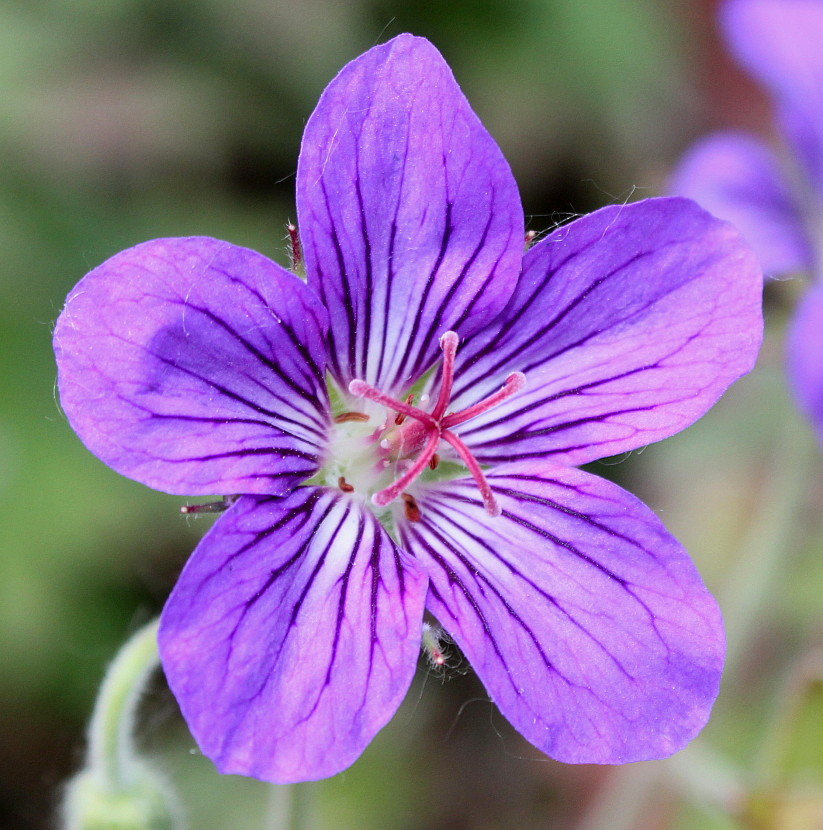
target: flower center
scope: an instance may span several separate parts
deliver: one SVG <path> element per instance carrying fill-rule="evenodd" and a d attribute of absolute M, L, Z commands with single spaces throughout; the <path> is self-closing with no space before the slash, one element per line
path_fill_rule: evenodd
<path fill-rule="evenodd" d="M 438 450 L 442 441 L 449 445 L 467 468 L 477 484 L 486 510 L 492 516 L 500 515 L 500 508 L 478 462 L 468 448 L 453 430 L 457 426 L 492 408 L 521 390 L 525 384 L 525 376 L 519 372 L 510 374 L 500 389 L 478 403 L 457 412 L 447 412 L 454 379 L 454 363 L 458 342 L 458 334 L 449 330 L 440 339 L 443 361 L 439 394 L 430 412 L 413 405 L 411 396 L 404 401 L 393 398 L 361 380 L 351 380 L 348 391 L 354 396 L 367 399 L 385 407 L 397 414 L 390 424 L 388 419 L 373 437 L 376 441 L 378 458 L 386 467 L 393 461 L 407 461 L 406 470 L 389 485 L 374 493 L 371 500 L 378 506 L 384 507 L 402 495 L 405 503 L 407 519 L 419 518 L 419 511 L 413 498 L 404 491 L 427 469 L 435 469 L 439 462 Z M 359 413 L 346 413 L 343 417 L 358 417 Z"/>

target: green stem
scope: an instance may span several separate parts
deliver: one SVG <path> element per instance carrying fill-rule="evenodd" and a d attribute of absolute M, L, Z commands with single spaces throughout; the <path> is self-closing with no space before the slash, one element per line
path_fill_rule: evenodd
<path fill-rule="evenodd" d="M 765 483 L 739 555 L 727 578 L 720 600 L 724 615 L 727 639 L 726 675 L 731 677 L 751 641 L 762 615 L 764 599 L 775 590 L 782 566 L 794 548 L 792 543 L 803 501 L 809 490 L 811 473 L 817 454 L 806 427 L 790 416 L 778 438 L 767 468 L 773 472 L 765 477 Z"/>
<path fill-rule="evenodd" d="M 122 648 L 109 668 L 96 701 L 89 729 L 89 765 L 94 774 L 113 791 L 125 789 L 133 783 L 135 750 L 133 733 L 137 707 L 150 675 L 159 663 L 157 643 L 158 620 L 155 620 L 134 634 Z"/>
<path fill-rule="evenodd" d="M 267 830 L 304 830 L 317 825 L 313 820 L 313 810 L 312 805 L 314 788 L 310 783 L 279 785 L 272 785 L 268 811 L 270 819 Z"/>
<path fill-rule="evenodd" d="M 760 788 L 776 789 L 787 782 L 783 780 L 786 774 L 792 743 L 797 740 L 801 722 L 801 714 L 804 707 L 809 704 L 811 696 L 819 696 L 823 678 L 823 652 L 818 648 L 812 647 L 792 666 L 777 695 L 768 724 L 753 763 L 753 779 Z"/>

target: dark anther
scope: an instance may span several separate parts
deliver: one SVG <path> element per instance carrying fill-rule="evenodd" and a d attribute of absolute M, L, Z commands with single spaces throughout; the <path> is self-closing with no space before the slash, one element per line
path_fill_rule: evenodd
<path fill-rule="evenodd" d="M 340 490 L 344 492 L 349 493 L 354 491 L 354 487 L 346 481 L 345 477 L 341 476 L 338 479 L 338 486 Z"/>
<path fill-rule="evenodd" d="M 364 422 L 369 421 L 369 416 L 364 413 L 354 412 L 344 412 L 334 417 L 333 419 L 335 423 L 341 423 L 353 421 Z"/>
<path fill-rule="evenodd" d="M 401 425 L 406 419 L 406 415 L 402 413 L 398 413 L 395 418 L 395 425 Z M 414 398 L 414 394 L 408 394 L 406 398 L 405 402 L 410 405 L 413 403 Z"/>
<path fill-rule="evenodd" d="M 180 513 L 185 514 L 210 513 L 218 513 L 223 512 L 233 505 L 239 497 L 238 495 L 233 495 L 229 496 L 224 496 L 222 500 L 215 502 L 206 503 L 197 505 L 185 505 L 180 508 Z"/>
<path fill-rule="evenodd" d="M 429 466 L 431 470 L 435 470 L 439 464 L 440 458 L 438 453 L 434 453 L 432 457 L 429 462 Z"/>
<path fill-rule="evenodd" d="M 405 516 L 408 521 L 415 522 L 419 522 L 421 519 L 421 512 L 414 497 L 407 493 L 402 493 L 401 497 L 404 503 L 405 512 Z"/>

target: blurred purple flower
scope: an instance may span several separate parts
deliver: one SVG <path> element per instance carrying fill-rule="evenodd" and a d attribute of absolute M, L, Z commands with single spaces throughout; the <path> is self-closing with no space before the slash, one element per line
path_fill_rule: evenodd
<path fill-rule="evenodd" d="M 784 145 L 778 153 L 753 136 L 737 132 L 718 133 L 701 140 L 686 154 L 672 178 L 671 192 L 693 198 L 715 215 L 733 222 L 752 245 L 768 277 L 804 272 L 814 280 L 792 323 L 788 340 L 788 365 L 790 381 L 801 409 L 810 417 L 823 443 L 823 230 L 823 3 L 818 0 L 729 0 L 721 9 L 721 22 L 728 45 L 741 64 L 766 86 L 774 99 L 776 120 Z"/>
<path fill-rule="evenodd" d="M 354 60 L 329 84 L 305 129 L 297 175 L 298 214 L 305 253 L 307 283 L 257 253 L 209 238 L 157 239 L 120 253 L 89 273 L 71 293 L 55 330 L 61 404 L 87 447 L 117 472 L 176 495 L 242 494 L 199 543 L 162 613 L 159 648 L 167 677 L 197 742 L 221 770 L 283 783 L 332 775 L 352 763 L 400 704 L 415 672 L 425 608 L 437 617 L 471 662 L 502 713 L 536 746 L 562 761 L 612 763 L 664 757 L 684 746 L 705 724 L 718 687 L 725 648 L 720 613 L 684 551 L 647 507 L 615 485 L 573 467 L 667 437 L 695 421 L 754 361 L 761 337 L 760 274 L 752 254 L 731 226 L 681 198 L 661 199 L 607 208 L 556 230 L 524 254 L 523 212 L 510 168 L 466 101 L 439 53 L 425 40 L 404 34 Z"/>

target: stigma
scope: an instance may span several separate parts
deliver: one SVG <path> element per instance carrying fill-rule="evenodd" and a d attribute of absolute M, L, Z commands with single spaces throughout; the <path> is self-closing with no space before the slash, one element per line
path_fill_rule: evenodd
<path fill-rule="evenodd" d="M 378 442 L 379 450 L 385 461 L 408 460 L 408 465 L 402 475 L 388 486 L 373 494 L 372 501 L 378 506 L 385 506 L 402 496 L 411 484 L 426 470 L 437 467 L 442 441 L 450 446 L 466 467 L 477 485 L 486 511 L 490 516 L 499 516 L 501 510 L 480 465 L 464 442 L 454 433 L 454 428 L 494 407 L 523 389 L 526 377 L 520 372 L 510 373 L 500 389 L 477 403 L 457 412 L 448 412 L 454 379 L 454 364 L 459 338 L 454 331 L 446 331 L 440 339 L 440 347 L 443 353 L 440 387 L 431 411 L 414 406 L 411 397 L 401 400 L 389 396 L 362 380 L 352 380 L 348 387 L 351 394 L 380 404 L 397 415 L 388 419 Z M 419 521 L 419 510 L 415 505 L 413 514 Z M 408 500 L 404 498 L 407 516 L 410 512 Z"/>

